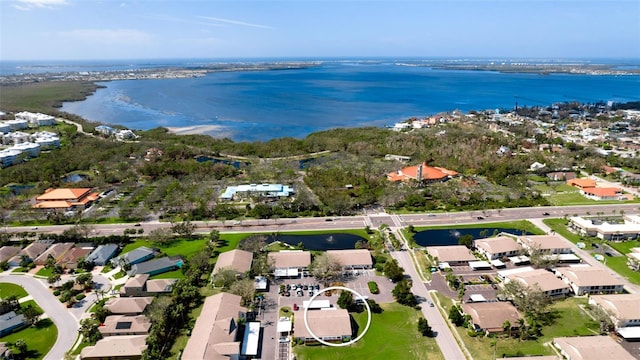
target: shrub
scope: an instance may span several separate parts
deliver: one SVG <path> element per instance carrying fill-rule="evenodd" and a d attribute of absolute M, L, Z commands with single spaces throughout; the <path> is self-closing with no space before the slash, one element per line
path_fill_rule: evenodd
<path fill-rule="evenodd" d="M 76 300 L 80 301 L 81 300 L 85 298 L 86 296 L 85 294 L 81 293 L 75 296 Z"/>
<path fill-rule="evenodd" d="M 379 294 L 379 289 L 377 283 L 373 281 L 369 281 L 368 284 L 369 289 L 372 294 Z"/>
<path fill-rule="evenodd" d="M 59 291 L 61 290 L 55 290 L 53 293 L 53 295 L 57 297 L 58 296 L 59 296 L 61 292 Z"/>

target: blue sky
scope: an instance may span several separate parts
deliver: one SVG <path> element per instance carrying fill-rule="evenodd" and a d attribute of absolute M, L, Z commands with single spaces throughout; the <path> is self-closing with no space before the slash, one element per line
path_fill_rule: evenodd
<path fill-rule="evenodd" d="M 206 58 L 283 57 L 444 57 L 543 58 L 640 58 L 640 0 L 587 1 L 575 0 L 497 0 L 331 1 L 291 0 L 287 1 L 135 0 L 0 0 L 0 60 Z"/>

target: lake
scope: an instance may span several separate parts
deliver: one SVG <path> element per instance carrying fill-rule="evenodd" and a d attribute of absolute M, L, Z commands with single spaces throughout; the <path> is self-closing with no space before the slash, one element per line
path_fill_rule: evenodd
<path fill-rule="evenodd" d="M 344 233 L 334 233 L 330 234 L 304 235 L 289 235 L 285 234 L 274 236 L 270 234 L 267 238 L 267 242 L 279 241 L 296 247 L 299 243 L 303 243 L 304 250 L 315 250 L 319 251 L 336 250 L 355 249 L 355 245 L 357 241 L 367 241 L 367 240 L 357 235 Z"/>
<path fill-rule="evenodd" d="M 475 239 L 490 237 L 497 233 L 504 232 L 516 235 L 522 235 L 524 230 L 511 228 L 471 228 L 457 229 L 453 228 L 451 229 L 442 229 L 426 230 L 418 232 L 414 235 L 415 242 L 420 246 L 437 246 L 458 245 L 458 241 L 461 236 L 469 234 Z M 524 235 L 533 235 L 533 234 L 525 231 Z M 481 232 L 486 231 L 486 236 L 481 235 Z"/>

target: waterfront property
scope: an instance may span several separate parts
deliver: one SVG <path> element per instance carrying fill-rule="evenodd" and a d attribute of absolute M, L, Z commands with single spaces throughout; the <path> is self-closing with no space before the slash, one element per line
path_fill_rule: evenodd
<path fill-rule="evenodd" d="M 485 256 L 489 260 L 501 259 L 507 257 L 515 256 L 521 253 L 524 248 L 512 238 L 508 236 L 498 236 L 498 237 L 474 240 L 474 245 L 478 252 Z"/>
<path fill-rule="evenodd" d="M 352 334 L 351 322 L 349 314 L 346 309 L 329 308 L 331 309 L 311 310 L 307 311 L 307 323 L 309 327 L 317 337 L 326 342 L 337 342 L 350 341 Z M 317 342 L 308 331 L 305 325 L 304 311 L 294 312 L 294 329 L 293 336 L 297 339 L 306 343 L 312 343 Z"/>
<path fill-rule="evenodd" d="M 469 265 L 467 264 L 472 261 L 476 261 L 477 259 L 471 252 L 468 248 L 462 245 L 453 245 L 451 246 L 431 246 L 426 248 L 427 253 L 434 259 L 437 259 L 438 263 L 445 263 L 451 266 Z"/>
<path fill-rule="evenodd" d="M 560 235 L 534 235 L 520 236 L 517 241 L 528 251 L 538 251 L 542 254 L 571 254 L 573 251 L 570 244 L 559 236 Z"/>
<path fill-rule="evenodd" d="M 615 277 L 607 270 L 594 268 L 589 266 L 572 266 L 574 267 L 557 268 L 555 272 L 563 281 L 570 285 L 575 295 L 596 294 L 606 294 L 622 292 L 624 286 L 622 282 Z"/>
<path fill-rule="evenodd" d="M 113 360 L 138 360 L 142 358 L 142 354 L 147 347 L 146 341 L 147 335 L 125 335 L 121 336 L 110 336 L 100 340 L 94 345 L 83 348 L 80 354 L 80 360 L 102 360 L 106 359 Z"/>
<path fill-rule="evenodd" d="M 225 191 L 220 195 L 220 199 L 225 200 L 236 200 L 251 197 L 270 199 L 286 198 L 296 193 L 292 187 L 280 184 L 247 184 L 249 185 L 228 186 Z"/>
<path fill-rule="evenodd" d="M 98 199 L 98 193 L 92 192 L 90 188 L 59 188 L 57 189 L 49 189 L 45 191 L 45 193 L 35 198 L 35 202 L 34 208 L 45 209 L 84 209 L 90 206 L 94 201 Z"/>
<path fill-rule="evenodd" d="M 581 336 L 577 337 L 562 337 L 553 339 L 553 344 L 567 360 L 600 360 L 605 359 L 628 360 L 634 360 L 635 358 L 610 336 Z"/>
<path fill-rule="evenodd" d="M 492 334 L 505 332 L 504 324 L 507 320 L 511 325 L 511 331 L 516 331 L 519 327 L 518 321 L 521 317 L 517 309 L 509 302 L 480 302 L 476 303 L 464 303 L 461 305 L 464 313 L 470 315 L 474 329 L 479 332 L 481 331 Z"/>
<path fill-rule="evenodd" d="M 373 265 L 373 261 L 369 250 L 365 249 L 355 249 L 351 250 L 327 250 L 327 256 L 334 260 L 341 265 L 343 270 L 366 269 L 371 269 Z"/>
<path fill-rule="evenodd" d="M 183 359 L 215 360 L 220 359 L 238 359 L 241 351 L 241 343 L 238 339 L 238 321 L 245 318 L 248 309 L 241 306 L 241 296 L 225 293 L 219 293 L 205 299 L 201 314 L 197 319 L 182 355 Z"/>
<path fill-rule="evenodd" d="M 568 227 L 577 233 L 584 236 L 594 236 L 606 240 L 631 240 L 640 237 L 640 216 L 636 215 L 628 215 L 626 214 L 622 216 L 622 223 L 612 223 L 598 219 L 579 217 L 569 217 Z"/>
<path fill-rule="evenodd" d="M 224 252 L 219 255 L 213 270 L 212 275 L 216 274 L 223 269 L 229 269 L 234 271 L 238 274 L 243 274 L 251 269 L 253 257 L 253 253 L 246 251 L 238 249 L 234 249 L 226 252 Z"/>
<path fill-rule="evenodd" d="M 276 278 L 297 278 L 308 268 L 311 263 L 311 254 L 309 251 L 295 250 L 284 250 L 277 252 L 272 252 L 268 254 L 270 260 L 272 264 L 273 271 Z"/>

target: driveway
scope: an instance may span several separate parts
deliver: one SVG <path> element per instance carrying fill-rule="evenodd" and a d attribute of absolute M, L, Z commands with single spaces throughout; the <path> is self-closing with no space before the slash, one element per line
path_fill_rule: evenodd
<path fill-rule="evenodd" d="M 30 276 L 20 275 L 0 275 L 0 281 L 21 285 L 52 320 L 56 326 L 58 331 L 58 337 L 53 347 L 44 358 L 46 360 L 59 360 L 64 358 L 64 354 L 72 347 L 78 334 L 78 322 L 67 310 L 62 303 L 52 295 L 45 283 Z"/>

